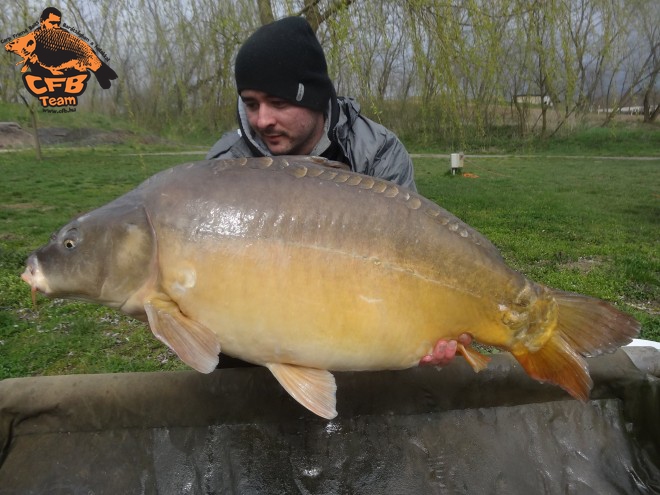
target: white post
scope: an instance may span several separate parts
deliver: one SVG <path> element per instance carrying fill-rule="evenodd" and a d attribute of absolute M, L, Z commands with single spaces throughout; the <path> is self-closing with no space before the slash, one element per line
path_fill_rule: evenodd
<path fill-rule="evenodd" d="M 464 153 L 452 153 L 451 156 L 451 171 L 452 175 L 455 175 L 456 171 L 463 168 L 464 157 Z"/>

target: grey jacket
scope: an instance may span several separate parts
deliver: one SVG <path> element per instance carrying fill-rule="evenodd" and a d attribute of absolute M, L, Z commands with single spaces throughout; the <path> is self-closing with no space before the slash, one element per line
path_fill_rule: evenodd
<path fill-rule="evenodd" d="M 329 106 L 327 146 L 319 155 L 349 164 L 353 171 L 391 181 L 416 191 L 412 161 L 407 151 L 396 135 L 383 126 L 361 115 L 359 103 L 350 98 L 340 97 L 333 100 Z M 253 135 L 243 112 L 242 102 L 239 97 L 238 104 L 239 121 L 242 129 L 226 133 L 216 142 L 207 155 L 207 159 L 220 158 L 233 158 L 270 155 L 269 149 Z"/>

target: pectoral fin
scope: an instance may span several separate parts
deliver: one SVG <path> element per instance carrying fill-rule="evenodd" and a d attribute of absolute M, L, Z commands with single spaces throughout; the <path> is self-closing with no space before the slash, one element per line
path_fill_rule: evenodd
<path fill-rule="evenodd" d="M 329 371 L 286 364 L 272 363 L 266 365 L 285 390 L 297 401 L 315 414 L 327 419 L 332 419 L 337 416 L 336 405 L 336 385 L 334 377 Z"/>
<path fill-rule="evenodd" d="M 205 373 L 210 373 L 217 367 L 220 350 L 220 345 L 216 336 L 211 330 L 185 316 L 175 302 L 165 298 L 158 298 L 148 301 L 144 306 L 152 332 L 161 341 L 174 351 L 181 360 L 196 370 Z"/>

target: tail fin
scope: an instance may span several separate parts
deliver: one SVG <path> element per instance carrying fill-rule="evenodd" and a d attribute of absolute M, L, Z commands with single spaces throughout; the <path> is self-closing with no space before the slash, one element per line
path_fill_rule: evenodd
<path fill-rule="evenodd" d="M 111 80 L 114 80 L 118 77 L 115 71 L 109 66 L 103 62 L 100 63 L 102 64 L 94 73 L 100 86 L 104 89 L 107 89 L 111 87 Z"/>
<path fill-rule="evenodd" d="M 558 305 L 558 314 L 557 325 L 548 341 L 537 351 L 533 353 L 521 346 L 511 351 L 530 376 L 540 381 L 546 381 L 559 385 L 574 397 L 587 402 L 592 384 L 587 365 L 582 356 L 590 357 L 615 350 L 619 347 L 628 343 L 638 334 L 641 325 L 635 319 L 601 300 L 582 295 L 553 290 L 552 295 Z"/>
<path fill-rule="evenodd" d="M 622 346 L 630 343 L 632 339 L 638 335 L 640 328 L 640 323 L 631 316 L 620 311 L 605 301 L 590 297 L 556 290 L 553 295 L 559 306 L 559 314 L 557 330 L 573 349 L 584 356 L 591 357 L 613 351 Z"/>

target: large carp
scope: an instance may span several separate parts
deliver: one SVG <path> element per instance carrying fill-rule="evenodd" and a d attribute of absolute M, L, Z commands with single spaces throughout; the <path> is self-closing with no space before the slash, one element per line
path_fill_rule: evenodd
<path fill-rule="evenodd" d="M 467 332 L 477 341 L 511 352 L 532 378 L 557 384 L 577 398 L 587 401 L 592 383 L 583 356 L 598 355 L 628 343 L 640 330 L 637 321 L 601 300 L 552 289 L 531 281 L 506 265 L 496 248 L 482 235 L 431 201 L 389 182 L 343 170 L 318 158 L 282 157 L 196 162 L 160 172 L 124 196 L 67 224 L 29 258 L 22 279 L 47 296 L 93 301 L 119 309 L 132 316 L 148 320 L 152 332 L 191 367 L 207 374 L 217 367 L 219 351 L 267 367 L 293 397 L 316 414 L 328 418 L 336 417 L 334 376 L 328 371 L 402 369 L 418 365 L 440 339 L 454 339 Z M 477 371 L 486 361 L 473 348 L 459 348 Z"/>

